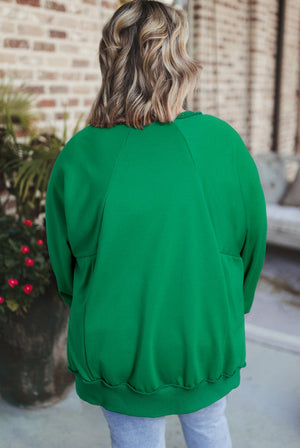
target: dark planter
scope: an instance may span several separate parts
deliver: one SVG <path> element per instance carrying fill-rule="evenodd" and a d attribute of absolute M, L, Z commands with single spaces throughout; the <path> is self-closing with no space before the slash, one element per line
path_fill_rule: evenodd
<path fill-rule="evenodd" d="M 74 384 L 74 376 L 67 369 L 66 349 L 68 321 L 70 309 L 59 296 L 56 285 L 52 283 L 44 295 L 35 300 L 24 318 L 19 316 L 14 313 L 10 313 L 8 321 L 4 324 L 0 324 L 0 395 L 8 402 L 19 407 L 42 407 L 49 406 L 63 398 Z"/>

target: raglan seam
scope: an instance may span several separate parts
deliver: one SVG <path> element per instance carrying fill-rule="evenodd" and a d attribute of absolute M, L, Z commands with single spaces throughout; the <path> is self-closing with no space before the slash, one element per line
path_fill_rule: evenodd
<path fill-rule="evenodd" d="M 96 245 L 97 244 L 95 253 L 93 255 L 97 254 L 98 251 L 99 239 L 100 230 L 102 225 L 103 213 L 109 193 L 113 178 L 117 168 L 121 155 L 124 151 L 125 147 L 126 147 L 129 135 L 131 131 L 131 128 L 129 128 L 126 137 L 124 138 L 122 146 L 118 155 L 115 161 L 111 174 L 106 191 L 105 195 L 102 202 L 101 215 L 100 223 L 99 224 L 98 233 L 96 241 Z"/>
<path fill-rule="evenodd" d="M 175 126 L 179 133 L 182 137 L 185 143 L 185 145 L 189 154 L 193 164 L 196 171 L 197 178 L 198 178 L 201 184 L 201 188 L 203 192 L 203 186 L 201 180 L 201 176 L 200 178 L 198 166 L 193 156 L 192 152 L 186 139 L 183 133 L 174 121 Z M 215 230 L 214 226 L 212 224 L 216 245 L 219 252 L 220 250 L 220 246 Z M 207 204 L 205 203 L 207 210 L 207 212 L 212 223 L 212 220 Z M 204 191 L 203 194 L 204 196 Z"/>
<path fill-rule="evenodd" d="M 186 146 L 190 155 L 191 158 L 195 167 L 197 168 L 197 165 L 195 160 L 193 156 L 187 141 L 183 133 L 179 128 L 175 122 L 172 122 L 175 124 L 176 128 L 183 138 Z"/>
<path fill-rule="evenodd" d="M 111 174 L 102 203 L 102 209 L 100 210 L 101 216 L 101 220 L 99 224 L 99 231 L 100 231 L 102 219 L 103 212 L 109 192 L 112 181 L 112 179 L 116 170 L 117 165 L 127 143 L 127 141 L 131 130 L 129 127 L 128 132 L 123 141 L 122 147 L 117 157 L 116 158 Z M 99 234 L 98 232 L 96 252 L 95 250 L 92 254 L 73 254 L 76 259 L 87 258 L 91 257 L 96 256 L 96 255 L 98 251 L 98 240 Z M 97 215 L 99 215 L 99 211 L 98 209 Z"/>

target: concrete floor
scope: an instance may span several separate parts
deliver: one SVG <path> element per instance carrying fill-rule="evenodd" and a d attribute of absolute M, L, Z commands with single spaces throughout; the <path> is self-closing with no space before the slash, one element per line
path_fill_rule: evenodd
<path fill-rule="evenodd" d="M 247 340 L 247 367 L 241 370 L 241 384 L 228 395 L 226 413 L 231 433 L 234 448 L 300 448 L 300 267 L 299 254 L 269 248 L 251 312 L 245 316 Z M 17 408 L 0 399 L 0 448 L 110 448 L 109 430 L 100 408 L 80 400 L 73 386 L 65 398 L 51 407 L 31 410 Z M 166 416 L 166 448 L 186 448 L 179 420 L 176 415 Z"/>

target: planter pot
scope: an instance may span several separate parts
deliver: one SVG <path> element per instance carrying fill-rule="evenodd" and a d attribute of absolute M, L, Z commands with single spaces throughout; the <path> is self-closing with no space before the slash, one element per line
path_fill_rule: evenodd
<path fill-rule="evenodd" d="M 44 295 L 35 300 L 24 318 L 10 313 L 8 321 L 4 324 L 0 324 L 0 393 L 3 399 L 16 406 L 29 408 L 50 406 L 64 397 L 74 384 L 74 376 L 67 369 L 66 348 L 68 323 L 70 309 L 59 296 L 55 282 L 52 282 Z"/>

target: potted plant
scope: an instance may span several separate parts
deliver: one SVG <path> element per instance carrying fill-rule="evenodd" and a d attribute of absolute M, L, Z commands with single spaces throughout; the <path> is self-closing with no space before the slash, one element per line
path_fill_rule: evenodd
<path fill-rule="evenodd" d="M 69 309 L 59 297 L 46 246 L 45 230 L 30 220 L 20 220 L 12 216 L 1 215 L 0 220 L 0 267 L 1 273 L 0 290 L 0 392 L 3 398 L 13 404 L 20 406 L 32 406 L 52 404 L 63 396 L 73 382 L 73 377 L 67 370 L 65 355 L 67 326 L 69 314 Z"/>
<path fill-rule="evenodd" d="M 66 142 L 66 121 L 62 139 L 54 133 L 40 133 L 33 131 L 32 122 L 24 118 L 31 107 L 26 103 L 27 93 L 23 98 L 19 90 L 13 96 L 11 87 L 1 85 L 0 90 L 0 98 L 2 114 L 0 121 L 0 166 L 1 170 L 0 185 L 0 268 L 1 272 L 0 289 L 0 393 L 4 399 L 15 405 L 24 407 L 47 406 L 62 398 L 74 382 L 74 377 L 67 369 L 66 349 L 69 308 L 59 296 L 55 277 L 51 267 L 46 241 L 45 216 L 45 196 L 52 168 L 56 158 Z M 27 137 L 27 141 L 19 141 L 15 131 L 17 125 L 20 135 Z M 10 199 L 14 197 L 14 208 L 12 212 L 8 207 Z M 9 111 L 12 103 L 14 112 Z M 77 132 L 78 121 L 73 133 Z M 21 117 L 17 116 L 20 109 Z M 18 100 L 21 106 L 18 110 Z"/>

